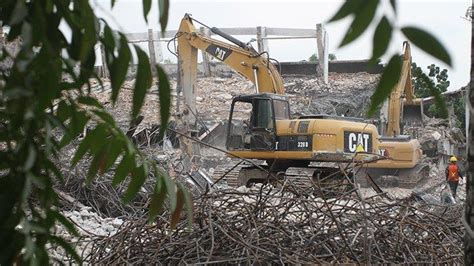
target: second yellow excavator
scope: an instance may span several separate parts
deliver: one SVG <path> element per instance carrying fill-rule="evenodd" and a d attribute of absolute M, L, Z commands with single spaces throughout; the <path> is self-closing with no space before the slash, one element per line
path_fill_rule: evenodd
<path fill-rule="evenodd" d="M 340 169 L 320 166 L 309 167 L 312 162 L 321 163 L 333 163 L 368 162 L 358 171 L 359 175 L 371 174 L 373 178 L 384 175 L 398 176 L 399 186 L 406 187 L 412 186 L 421 178 L 420 173 L 423 168 L 419 163 L 422 158 L 422 152 L 418 141 L 405 136 L 380 137 L 376 125 L 365 123 L 362 119 L 323 115 L 303 116 L 292 120 L 289 101 L 285 95 L 284 82 L 278 70 L 265 53 L 258 53 L 251 46 L 240 41 L 216 28 L 210 28 L 211 32 L 225 39 L 230 43 L 208 37 L 196 30 L 190 15 L 184 15 L 177 34 L 180 82 L 187 107 L 195 106 L 193 96 L 197 72 L 197 49 L 205 52 L 223 62 L 255 84 L 256 94 L 233 97 L 228 125 L 226 147 L 230 155 L 241 158 L 263 160 L 267 163 L 260 166 L 247 166 L 240 168 L 234 185 L 246 185 L 252 182 L 263 182 L 268 179 L 268 170 L 281 177 L 290 176 L 291 168 L 306 169 L 314 178 L 332 175 Z"/>

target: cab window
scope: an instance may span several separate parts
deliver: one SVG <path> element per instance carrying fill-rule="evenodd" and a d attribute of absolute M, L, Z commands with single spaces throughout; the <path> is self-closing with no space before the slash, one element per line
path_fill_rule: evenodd
<path fill-rule="evenodd" d="M 254 113 L 255 116 L 253 122 L 254 127 L 259 128 L 273 129 L 274 128 L 273 123 L 273 113 L 271 104 L 271 100 L 265 99 L 256 99 L 255 101 L 254 108 L 255 112 Z"/>

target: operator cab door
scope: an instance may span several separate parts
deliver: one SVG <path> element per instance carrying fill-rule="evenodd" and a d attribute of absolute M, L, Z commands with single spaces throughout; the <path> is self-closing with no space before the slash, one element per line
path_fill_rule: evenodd
<path fill-rule="evenodd" d="M 227 142 L 227 150 L 234 150 L 268 151 L 274 151 L 276 146 L 276 126 L 274 113 L 273 102 L 271 98 L 259 97 L 237 97 L 232 104 L 229 122 Z"/>

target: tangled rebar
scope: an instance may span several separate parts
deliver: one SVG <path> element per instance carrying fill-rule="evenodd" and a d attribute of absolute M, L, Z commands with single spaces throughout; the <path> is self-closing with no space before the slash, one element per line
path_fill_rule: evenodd
<path fill-rule="evenodd" d="M 188 264 L 219 263 L 328 263 L 462 263 L 462 242 L 463 232 L 461 220 L 463 209 L 462 205 L 453 205 L 449 206 L 424 204 L 411 197 L 400 200 L 391 200 L 379 194 L 364 199 L 356 185 L 350 192 L 333 191 L 328 198 L 326 193 L 304 193 L 289 181 L 280 187 L 257 185 L 251 188 L 223 189 L 212 191 L 193 201 L 195 217 L 191 224 L 184 216 L 175 229 L 170 228 L 168 214 L 164 214 L 150 224 L 144 219 L 127 222 L 118 233 L 110 237 L 98 237 L 91 241 L 91 253 L 84 257 L 85 261 L 95 264 L 138 263 Z M 314 182 L 314 190 L 327 189 Z"/>

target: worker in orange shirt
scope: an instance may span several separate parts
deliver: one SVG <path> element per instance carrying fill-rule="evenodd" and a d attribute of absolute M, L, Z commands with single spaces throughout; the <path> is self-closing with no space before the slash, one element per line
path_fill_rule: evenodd
<path fill-rule="evenodd" d="M 457 159 L 454 155 L 449 159 L 450 163 L 446 169 L 446 179 L 451 190 L 454 198 L 456 197 L 456 193 L 459 182 L 463 177 L 461 173 L 457 164 Z"/>

